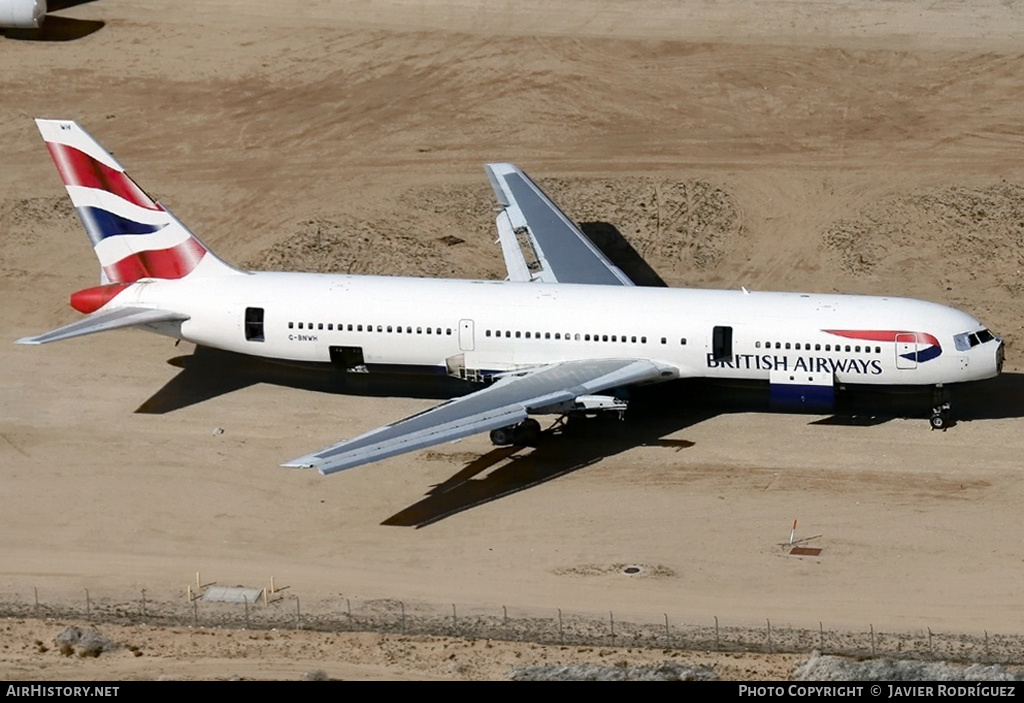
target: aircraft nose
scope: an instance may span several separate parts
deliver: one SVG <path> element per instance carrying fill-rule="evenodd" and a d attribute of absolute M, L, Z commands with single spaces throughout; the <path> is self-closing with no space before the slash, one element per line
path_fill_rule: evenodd
<path fill-rule="evenodd" d="M 1001 374 L 1002 372 L 1005 357 L 1004 342 L 999 340 L 998 346 L 996 350 L 996 370 L 997 374 Z"/>

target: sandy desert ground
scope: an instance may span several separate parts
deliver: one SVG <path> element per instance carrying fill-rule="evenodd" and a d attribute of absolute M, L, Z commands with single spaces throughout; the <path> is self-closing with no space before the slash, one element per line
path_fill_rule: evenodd
<path fill-rule="evenodd" d="M 629 614 L 687 622 L 842 628 L 1024 635 L 1024 543 L 1020 521 L 1024 402 L 1024 123 L 1022 116 L 1024 2 L 833 2 L 385 1 L 331 2 L 96 0 L 62 10 L 43 41 L 0 36 L 0 526 L 0 602 L 72 601 L 88 588 L 96 597 L 182 600 L 197 571 L 221 584 L 263 585 L 272 576 L 309 602 L 346 598 Z M 31 117 L 76 118 L 226 261 L 254 268 L 485 278 L 504 276 L 483 162 L 508 160 L 523 166 L 577 220 L 593 230 L 614 227 L 668 285 L 908 295 L 969 309 L 1008 341 L 1004 377 L 954 400 L 959 422 L 948 432 L 930 432 L 921 418 L 842 424 L 821 417 L 710 410 L 688 397 L 633 416 L 618 429 L 505 457 L 481 436 L 327 477 L 277 468 L 280 462 L 431 406 L 437 389 L 405 389 L 417 397 L 392 397 L 395 387 L 284 379 L 254 369 L 200 374 L 190 346 L 137 332 L 110 333 L 39 348 L 15 346 L 13 340 L 73 320 L 66 296 L 97 281 L 96 264 Z M 72 670 L 31 643 L 52 640 L 55 624 L 17 625 L 0 657 L 4 678 L 218 677 L 240 672 L 224 659 L 260 657 L 253 676 L 290 677 L 314 667 L 341 678 L 501 678 L 503 665 L 478 671 L 397 654 L 376 634 L 345 639 L 364 669 L 279 648 L 205 650 L 210 666 L 191 666 L 188 644 L 159 646 L 182 655 L 134 672 L 113 658 L 76 661 Z M 796 559 L 781 548 L 795 518 L 821 557 Z M 721 669 L 726 677 L 785 677 L 783 667 Z M 642 565 L 641 577 L 624 576 L 621 564 Z"/>

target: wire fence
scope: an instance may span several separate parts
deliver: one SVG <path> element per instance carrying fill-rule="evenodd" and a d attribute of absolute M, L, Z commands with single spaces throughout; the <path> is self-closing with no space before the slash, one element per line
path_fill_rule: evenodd
<path fill-rule="evenodd" d="M 767 619 L 757 624 L 713 616 L 685 622 L 665 612 L 658 617 L 611 611 L 599 613 L 552 609 L 499 606 L 493 607 L 355 598 L 312 599 L 307 603 L 290 589 L 256 589 L 260 596 L 231 603 L 204 600 L 206 588 L 194 585 L 178 598 L 153 599 L 144 589 L 132 597 L 106 595 L 86 590 L 75 593 L 34 588 L 29 592 L 0 594 L 0 617 L 17 618 L 85 620 L 97 624 L 171 626 L 264 630 L 299 629 L 326 632 L 366 632 L 522 642 L 550 645 L 770 653 L 823 653 L 859 658 L 882 658 L 1012 665 L 1024 664 L 1024 636 L 989 633 L 951 633 L 925 628 L 911 631 L 891 631 L 868 623 L 861 629 L 834 629 L 819 621 L 817 627 L 780 626 Z"/>

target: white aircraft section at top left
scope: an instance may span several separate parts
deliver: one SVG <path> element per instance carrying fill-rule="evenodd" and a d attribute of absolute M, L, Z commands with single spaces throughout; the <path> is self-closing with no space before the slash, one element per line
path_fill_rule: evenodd
<path fill-rule="evenodd" d="M 47 11 L 47 0 L 0 0 L 0 28 L 33 29 L 38 29 L 42 24 Z"/>
<path fill-rule="evenodd" d="M 509 280 L 497 281 L 241 271 L 219 259 L 177 219 L 129 178 L 120 164 L 74 121 L 37 119 L 38 126 L 101 264 L 101 284 L 72 294 L 71 305 L 87 317 L 19 343 L 38 344 L 132 326 L 208 347 L 284 362 L 330 367 L 348 374 L 385 373 L 448 375 L 476 384 L 473 391 L 415 415 L 285 463 L 326 474 L 485 431 L 496 445 L 535 444 L 541 429 L 534 415 L 587 415 L 625 412 L 628 387 L 686 378 L 764 386 L 775 410 L 833 412 L 837 393 L 846 388 L 933 390 L 931 427 L 944 428 L 949 420 L 949 387 L 998 376 L 1003 364 L 1003 342 L 969 313 L 935 303 L 898 297 L 639 287 L 611 262 L 523 171 L 507 162 L 485 167 L 501 209 L 495 221 Z"/>

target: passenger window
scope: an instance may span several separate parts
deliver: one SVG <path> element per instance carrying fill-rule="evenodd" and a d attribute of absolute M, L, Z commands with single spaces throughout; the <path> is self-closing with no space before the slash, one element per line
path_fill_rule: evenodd
<path fill-rule="evenodd" d="M 288 329 L 292 329 L 294 328 L 294 324 L 293 322 L 289 322 L 288 325 Z"/>

